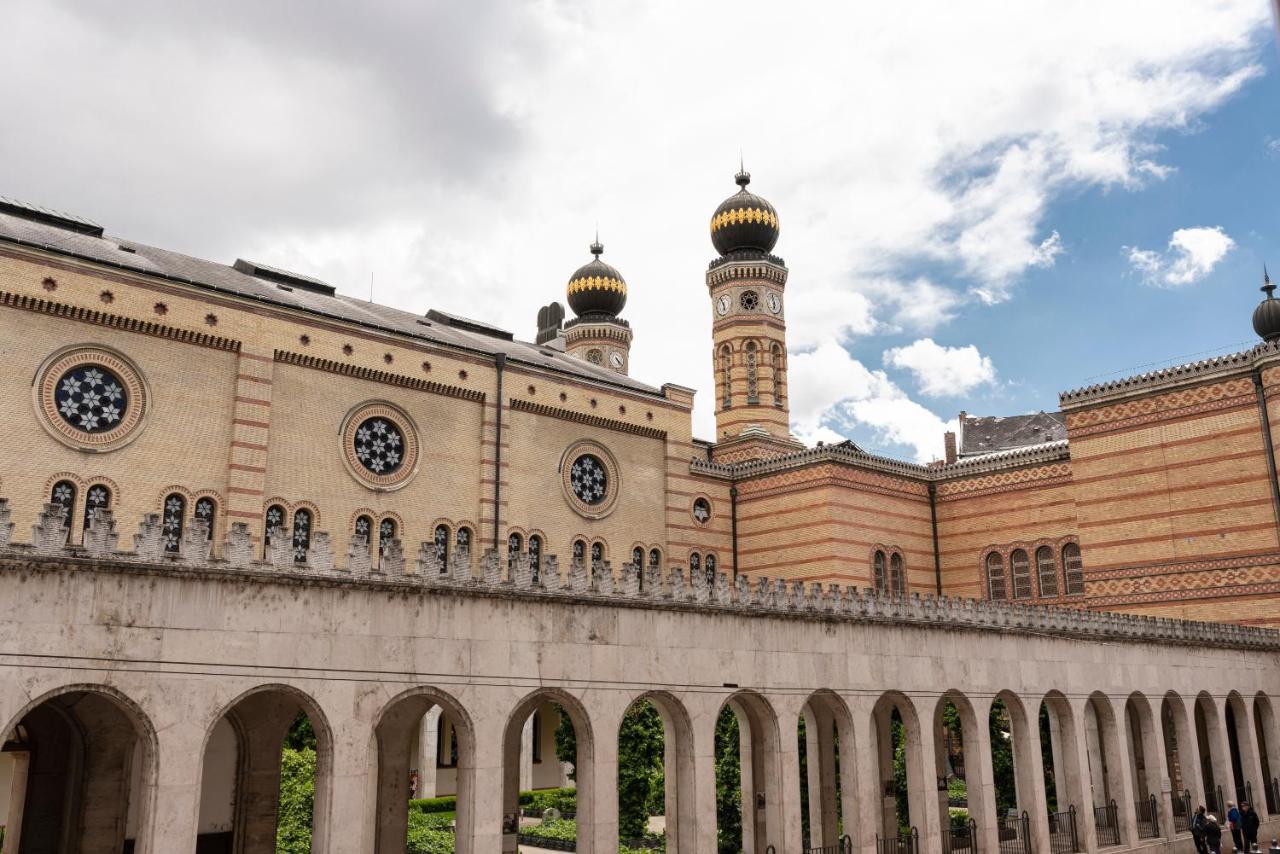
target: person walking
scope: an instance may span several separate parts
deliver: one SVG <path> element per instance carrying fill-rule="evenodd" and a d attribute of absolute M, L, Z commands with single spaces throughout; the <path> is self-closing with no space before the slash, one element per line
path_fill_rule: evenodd
<path fill-rule="evenodd" d="M 1196 808 L 1190 822 L 1190 829 L 1197 854 L 1207 854 L 1204 831 L 1206 822 L 1206 809 L 1202 804 Z"/>
<path fill-rule="evenodd" d="M 1235 851 L 1244 850 L 1243 845 L 1243 841 L 1240 812 L 1234 801 L 1228 801 L 1227 824 L 1231 834 Z"/>
<path fill-rule="evenodd" d="M 1218 824 L 1216 816 L 1209 814 L 1205 816 L 1203 828 L 1203 833 L 1205 849 L 1210 854 L 1221 854 L 1221 847 L 1222 831 Z"/>
<path fill-rule="evenodd" d="M 1258 836 L 1260 825 L 1260 818 L 1257 812 L 1253 810 L 1250 803 L 1243 800 L 1240 805 L 1240 820 L 1244 844 L 1243 851 L 1251 851 L 1257 847 Z"/>

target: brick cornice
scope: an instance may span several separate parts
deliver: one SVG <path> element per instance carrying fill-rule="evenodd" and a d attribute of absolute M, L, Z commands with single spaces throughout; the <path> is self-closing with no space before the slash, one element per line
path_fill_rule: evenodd
<path fill-rule="evenodd" d="M 600 416 L 593 415 L 512 398 L 509 401 L 509 408 L 514 411 L 519 411 L 614 431 L 656 439 L 665 440 L 667 435 L 666 431 L 656 428 L 637 425 Z"/>
<path fill-rule="evenodd" d="M 274 356 L 276 362 L 298 366 L 416 390 L 454 398 L 484 403 L 485 398 L 484 392 L 378 370 L 295 353 L 276 349 Z"/>

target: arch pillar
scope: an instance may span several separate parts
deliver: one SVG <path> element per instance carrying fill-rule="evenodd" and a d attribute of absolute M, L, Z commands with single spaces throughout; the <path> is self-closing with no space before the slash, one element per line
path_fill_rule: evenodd
<path fill-rule="evenodd" d="M 965 754 L 966 784 L 969 802 L 979 802 L 979 809 L 972 816 L 976 823 L 980 851 L 999 851 L 999 825 L 989 720 L 994 697 L 969 698 L 975 719 L 973 751 L 969 747 L 968 732 L 965 741 Z"/>
<path fill-rule="evenodd" d="M 1107 704 L 1098 714 L 1099 737 L 1105 749 L 1107 782 L 1112 798 L 1116 802 L 1121 844 L 1130 848 L 1138 843 L 1133 769 L 1123 716 L 1126 698 L 1095 694 L 1094 702 Z"/>
<path fill-rule="evenodd" d="M 1192 802 L 1191 808 L 1194 812 L 1196 806 L 1205 804 L 1206 797 L 1201 771 L 1201 759 L 1196 729 L 1194 713 L 1195 701 L 1187 702 L 1176 695 L 1165 695 L 1171 707 L 1171 713 L 1184 785 L 1190 793 Z"/>
<path fill-rule="evenodd" d="M 907 742 L 909 803 L 912 823 L 919 831 L 921 851 L 942 851 L 942 829 L 937 807 L 936 773 L 926 773 L 927 769 L 935 768 L 934 760 L 936 755 L 935 731 L 931 721 L 922 714 L 921 709 L 932 709 L 934 698 L 930 696 L 908 694 L 907 699 L 913 707 L 911 713 L 916 725 L 910 726 L 904 714 L 904 726 Z"/>
<path fill-rule="evenodd" d="M 1089 746 L 1089 737 L 1086 712 L 1090 702 L 1086 697 L 1060 701 L 1070 708 L 1070 738 L 1063 740 L 1071 743 L 1064 744 L 1068 766 L 1071 770 L 1071 791 L 1073 800 L 1077 806 L 1078 837 L 1084 851 L 1092 854 L 1098 850 L 1090 767 Z"/>
<path fill-rule="evenodd" d="M 800 854 L 804 850 L 798 743 L 796 735 L 802 710 L 807 707 L 807 698 L 793 695 L 768 695 L 765 699 L 773 707 L 781 733 L 777 750 L 781 784 L 779 788 L 780 800 L 777 813 L 781 822 L 781 833 L 777 832 L 771 824 L 770 831 L 774 839 L 770 839 L 779 854 Z M 821 804 L 821 792 L 810 788 L 809 797 L 811 810 L 816 799 Z M 821 834 L 821 829 L 811 824 L 811 834 Z M 811 768 L 816 757 L 809 756 L 808 761 Z M 830 737 L 828 720 L 828 742 Z"/>
<path fill-rule="evenodd" d="M 1147 699 L 1146 717 L 1140 715 L 1144 728 L 1144 742 L 1146 746 L 1147 762 L 1151 791 L 1156 794 L 1160 820 L 1161 836 L 1172 839 L 1175 835 L 1173 803 L 1172 770 L 1168 765 L 1168 752 L 1165 742 L 1164 728 L 1161 724 L 1159 706 Z"/>
<path fill-rule="evenodd" d="M 1011 709 L 1011 721 L 1015 739 L 1014 750 L 1018 799 L 1020 807 L 1028 812 L 1033 851 L 1051 851 L 1051 845 L 1047 801 L 1045 791 L 1042 747 L 1039 723 L 1039 700 L 1035 697 L 1012 695 L 1012 699 L 1021 707 L 1016 712 Z"/>
<path fill-rule="evenodd" d="M 504 850 L 503 822 L 504 818 L 504 774 L 512 773 L 518 776 L 514 784 L 519 786 L 519 768 L 505 768 L 504 759 L 505 716 L 509 697 L 489 696 L 498 692 L 489 689 L 478 693 L 476 702 L 469 705 L 474 733 L 474 757 L 472 813 L 471 828 L 458 827 L 459 844 L 464 833 L 470 837 L 472 852 L 496 852 Z"/>
<path fill-rule="evenodd" d="M 246 854 L 275 851 L 281 767 L 281 745 L 302 705 L 294 698 L 272 690 L 245 697 L 227 714 L 235 716 L 242 736 L 238 793 L 235 814 L 235 834 L 238 844 Z"/>
<path fill-rule="evenodd" d="M 692 814 L 697 818 L 694 830 L 694 847 L 686 852 L 683 847 L 687 831 L 682 825 L 680 840 L 682 854 L 717 854 L 717 826 L 715 760 L 715 731 L 723 696 L 707 694 L 690 694 L 684 698 L 691 723 L 693 791 L 688 794 L 693 799 Z"/>
<path fill-rule="evenodd" d="M 1234 799 L 1234 784 L 1228 737 L 1226 733 L 1224 707 L 1206 692 L 1196 698 L 1195 703 L 1202 711 L 1205 724 L 1206 743 L 1208 748 L 1214 786 L 1222 790 L 1223 803 L 1218 805 L 1219 811 L 1225 813 L 1225 801 Z"/>
<path fill-rule="evenodd" d="M 1280 772 L 1280 735 L 1277 731 L 1274 711 L 1266 695 L 1257 694 L 1250 703 L 1254 721 L 1255 732 L 1259 733 L 1263 742 L 1259 747 L 1259 754 L 1266 757 L 1269 775 L 1264 774 L 1263 786 L 1271 787 Z M 1263 797 L 1263 807 L 1266 808 L 1266 798 Z M 1276 803 L 1277 808 L 1280 808 L 1280 803 Z M 1273 795 L 1280 793 L 1273 791 Z"/>
<path fill-rule="evenodd" d="M 856 695 L 847 700 L 854 718 L 854 764 L 856 768 L 856 806 L 853 831 L 850 835 L 857 851 L 875 851 L 877 831 L 882 821 L 882 786 L 875 715 L 875 699 Z M 848 814 L 845 821 L 848 829 L 850 818 Z"/>
<path fill-rule="evenodd" d="M 1242 766 L 1242 775 L 1252 790 L 1251 808 L 1258 813 L 1260 820 L 1267 817 L 1265 793 L 1262 786 L 1265 782 L 1260 757 L 1260 747 L 1257 742 L 1253 706 L 1237 693 L 1227 699 L 1232 703 Z"/>
<path fill-rule="evenodd" d="M 585 780 L 581 768 L 575 769 L 579 784 L 592 787 L 593 811 L 589 833 L 594 847 L 588 850 L 609 854 L 617 850 L 619 837 L 618 814 L 618 742 L 621 723 L 629 704 L 629 698 L 617 692 L 597 691 L 586 693 L 582 698 L 585 713 L 595 736 L 590 761 L 592 765 L 589 779 Z M 581 822 L 578 827 L 580 843 L 584 834 Z"/>
<path fill-rule="evenodd" d="M 150 830 L 139 827 L 138 852 L 194 851 L 197 842 L 204 750 L 204 721 L 197 725 L 176 721 L 171 725 L 157 731 L 157 778 L 154 788 L 154 801 L 152 811 L 152 825 Z M 148 795 L 145 785 L 139 795 L 145 799 Z"/>

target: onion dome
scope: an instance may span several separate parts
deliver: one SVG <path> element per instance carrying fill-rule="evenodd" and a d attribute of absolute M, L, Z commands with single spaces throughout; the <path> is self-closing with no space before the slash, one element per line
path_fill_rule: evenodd
<path fill-rule="evenodd" d="M 580 317 L 590 314 L 618 315 L 626 304 L 626 284 L 621 274 L 613 267 L 599 259 L 604 247 L 597 241 L 589 246 L 594 259 L 581 267 L 571 276 L 567 288 L 567 300 L 571 309 Z"/>
<path fill-rule="evenodd" d="M 1264 266 L 1264 284 L 1261 289 L 1266 294 L 1266 298 L 1255 308 L 1252 319 L 1253 326 L 1257 334 L 1266 341 L 1272 341 L 1280 339 L 1280 301 L 1275 298 L 1273 293 L 1276 287 L 1271 281 Z"/>
<path fill-rule="evenodd" d="M 773 206 L 763 198 L 747 191 L 747 186 L 750 182 L 750 174 L 740 170 L 734 178 L 741 189 L 718 206 L 711 220 L 710 227 L 713 246 L 723 256 L 741 250 L 771 252 L 779 237 L 779 219 Z"/>

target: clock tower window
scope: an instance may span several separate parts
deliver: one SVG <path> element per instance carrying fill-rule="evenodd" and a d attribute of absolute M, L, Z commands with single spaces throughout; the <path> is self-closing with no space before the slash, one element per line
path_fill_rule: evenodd
<path fill-rule="evenodd" d="M 722 408 L 729 409 L 732 404 L 732 359 L 730 347 L 726 344 L 720 349 L 720 356 L 722 375 L 722 387 L 723 385 L 722 398 L 723 404 Z"/>
<path fill-rule="evenodd" d="M 784 406 L 783 388 L 784 356 L 780 344 L 774 343 L 771 348 L 773 401 L 775 407 L 780 408 Z"/>
<path fill-rule="evenodd" d="M 746 364 L 748 387 L 748 404 L 754 405 L 759 403 L 758 388 L 758 348 L 755 342 L 747 342 L 746 347 Z"/>

